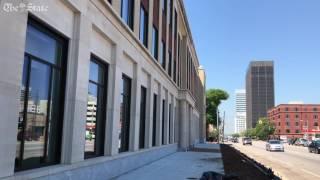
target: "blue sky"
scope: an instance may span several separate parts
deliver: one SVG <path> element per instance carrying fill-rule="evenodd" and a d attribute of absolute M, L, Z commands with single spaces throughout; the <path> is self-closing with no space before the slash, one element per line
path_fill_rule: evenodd
<path fill-rule="evenodd" d="M 320 32 L 320 0 L 184 0 L 190 27 L 195 44 L 199 60 L 206 70 L 207 76 L 207 88 L 220 88 L 225 90 L 231 95 L 230 99 L 222 104 L 221 109 L 226 111 L 226 132 L 232 132 L 234 128 L 234 90 L 240 88 L 245 88 L 245 75 L 248 65 L 251 60 L 273 60 L 275 63 L 275 96 L 276 104 L 285 103 L 292 101 L 303 101 L 306 103 L 320 103 Z"/>

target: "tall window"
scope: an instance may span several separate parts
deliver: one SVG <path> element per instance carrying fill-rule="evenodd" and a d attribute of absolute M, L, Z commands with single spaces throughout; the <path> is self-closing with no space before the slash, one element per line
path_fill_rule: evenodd
<path fill-rule="evenodd" d="M 90 66 L 89 83 L 88 87 L 87 108 L 86 131 L 85 138 L 86 142 L 85 143 L 85 158 L 100 156 L 104 154 L 105 125 L 106 113 L 106 102 L 107 66 L 99 61 L 94 57 L 91 58 Z"/>
<path fill-rule="evenodd" d="M 172 72 L 172 55 L 171 51 L 168 51 L 168 57 L 169 55 L 168 64 L 168 74 L 171 78 Z"/>
<path fill-rule="evenodd" d="M 42 26 L 33 20 L 29 19 L 27 27 L 23 73 L 21 85 L 20 106 L 20 110 L 18 123 L 17 146 L 15 164 L 15 171 L 35 168 L 60 163 L 63 112 L 64 100 L 65 73 L 66 67 L 67 41 L 62 37 Z"/>
<path fill-rule="evenodd" d="M 172 143 L 171 138 L 172 137 L 171 130 L 172 127 L 170 126 L 172 125 L 171 122 L 172 120 L 171 115 L 172 111 L 171 110 L 172 106 L 170 102 L 169 107 L 169 144 Z"/>
<path fill-rule="evenodd" d="M 145 144 L 145 129 L 146 113 L 146 88 L 142 86 L 141 88 L 141 92 L 140 107 L 140 122 L 139 139 L 139 148 L 142 149 L 144 148 Z"/>
<path fill-rule="evenodd" d="M 122 18 L 129 27 L 133 30 L 134 14 L 134 0 L 121 0 L 121 16 Z"/>
<path fill-rule="evenodd" d="M 166 7 L 167 3 L 166 5 L 167 1 L 168 0 L 161 0 L 161 8 L 164 13 L 166 12 Z"/>
<path fill-rule="evenodd" d="M 165 126 L 164 122 L 165 124 L 165 100 L 163 100 L 162 103 L 162 144 L 164 144 L 164 134 L 165 132 L 164 133 Z"/>
<path fill-rule="evenodd" d="M 166 50 L 165 42 L 163 41 L 161 41 L 160 54 L 161 52 L 160 57 L 160 63 L 165 70 L 166 66 L 166 53 L 164 52 L 166 52 L 165 48 Z"/>
<path fill-rule="evenodd" d="M 129 146 L 130 126 L 130 113 L 131 93 L 131 79 L 129 78 L 125 75 L 123 75 L 122 78 L 123 81 L 121 91 L 122 99 L 121 97 L 120 118 L 120 122 L 119 126 L 120 131 L 119 138 L 119 152 L 125 152 L 129 150 Z"/>
<path fill-rule="evenodd" d="M 155 146 L 156 144 L 156 127 L 157 111 L 157 96 L 158 95 L 154 94 L 153 101 L 153 126 L 152 130 L 153 128 L 152 133 L 152 146 Z"/>
<path fill-rule="evenodd" d="M 168 0 L 169 8 L 168 14 L 169 18 L 169 24 L 172 25 L 172 19 L 173 19 L 171 14 L 172 12 L 173 5 L 172 0 Z"/>
<path fill-rule="evenodd" d="M 146 46 L 144 47 L 147 47 L 148 41 L 148 14 L 146 10 L 145 9 L 141 3 L 140 10 L 140 32 L 139 34 L 141 42 Z"/>
<path fill-rule="evenodd" d="M 155 59 L 158 60 L 158 31 L 155 26 L 153 26 L 152 33 L 152 54 Z"/>
<path fill-rule="evenodd" d="M 176 58 L 174 58 L 173 65 L 173 79 L 175 83 L 176 81 L 177 78 L 176 77 L 176 68 L 177 70 Z"/>

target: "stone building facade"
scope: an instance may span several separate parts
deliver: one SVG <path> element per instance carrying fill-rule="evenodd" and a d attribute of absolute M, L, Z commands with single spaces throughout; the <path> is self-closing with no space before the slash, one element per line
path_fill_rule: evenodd
<path fill-rule="evenodd" d="M 0 178 L 17 179 L 39 178 L 78 179 L 109 179 L 142 166 L 179 150 L 186 150 L 196 143 L 205 141 L 205 71 L 199 64 L 182 0 L 33 0 L 17 1 L 5 0 L 1 2 L 0 19 L 0 53 L 1 57 L 0 66 L 0 140 Z"/>

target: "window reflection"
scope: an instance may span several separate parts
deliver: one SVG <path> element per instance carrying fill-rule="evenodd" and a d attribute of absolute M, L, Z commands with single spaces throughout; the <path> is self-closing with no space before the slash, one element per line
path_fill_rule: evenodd
<path fill-rule="evenodd" d="M 63 97 L 62 72 L 64 68 L 60 63 L 62 62 L 66 48 L 66 42 L 60 37 L 42 27 L 37 23 L 31 20 L 28 24 L 27 29 L 26 48 L 20 92 L 20 108 L 18 124 L 17 143 L 15 171 L 34 168 L 57 163 L 60 161 L 61 134 L 62 124 L 62 120 L 63 114 L 61 110 L 63 107 Z"/>
<path fill-rule="evenodd" d="M 130 122 L 130 112 L 131 92 L 131 79 L 124 75 L 123 74 L 122 81 L 123 79 L 121 90 L 121 96 L 122 94 L 121 100 L 119 128 L 119 152 L 125 152 L 129 150 Z"/>
<path fill-rule="evenodd" d="M 92 57 L 91 59 L 90 66 L 89 83 L 88 87 L 87 106 L 86 132 L 85 137 L 85 158 L 96 157 L 104 154 L 104 141 L 105 131 L 104 133 L 105 125 L 105 119 L 106 89 L 106 85 L 104 81 L 106 74 L 106 66 L 103 64 L 98 62 L 96 58 Z"/>

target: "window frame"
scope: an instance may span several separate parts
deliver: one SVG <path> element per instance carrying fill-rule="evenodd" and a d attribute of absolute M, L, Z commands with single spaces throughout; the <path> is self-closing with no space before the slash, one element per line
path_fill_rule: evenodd
<path fill-rule="evenodd" d="M 145 134 L 146 120 L 146 116 L 147 108 L 146 110 L 147 100 L 147 88 L 143 86 L 141 86 L 141 90 L 140 105 L 140 117 L 139 140 L 139 149 L 144 149 L 145 147 L 145 138 L 146 132 Z"/>
<path fill-rule="evenodd" d="M 151 51 L 152 55 L 156 61 L 160 60 L 158 58 L 159 54 L 158 49 L 159 33 L 157 28 L 153 25 L 152 30 L 152 47 Z"/>
<path fill-rule="evenodd" d="M 25 132 L 27 121 L 29 93 L 30 82 L 31 78 L 31 66 L 32 62 L 37 62 L 49 66 L 50 70 L 49 81 L 50 82 L 48 90 L 48 101 L 47 112 L 49 112 L 51 108 L 52 96 L 52 81 L 54 70 L 58 70 L 60 75 L 59 90 L 60 92 L 58 108 L 59 114 L 57 118 L 57 131 L 55 139 L 57 141 L 56 150 L 55 154 L 56 158 L 54 161 L 50 162 L 41 163 L 37 165 L 29 167 L 25 167 L 22 165 L 24 152 L 25 138 L 21 138 L 20 145 L 19 160 L 15 155 L 14 172 L 16 172 L 44 167 L 61 163 L 62 145 L 62 141 L 64 117 L 65 94 L 66 86 L 66 80 L 68 56 L 68 41 L 66 37 L 59 33 L 54 29 L 44 23 L 33 16 L 29 14 L 27 24 L 31 26 L 40 32 L 45 34 L 54 39 L 61 47 L 61 62 L 56 64 L 50 62 L 27 52 L 25 46 L 24 53 L 24 58 L 23 63 L 27 63 L 26 81 L 25 90 L 26 88 L 25 94 L 23 98 L 23 115 L 22 130 L 21 132 L 23 137 L 25 136 Z M 48 151 L 47 150 L 48 142 L 48 129 L 49 113 L 47 113 L 46 122 L 45 129 L 46 127 L 45 133 L 44 152 Z M 16 136 L 19 136 L 18 132 Z M 21 78 L 24 79 L 24 77 Z"/>
<path fill-rule="evenodd" d="M 152 123 L 153 121 L 152 126 L 152 145 L 153 147 L 156 146 L 156 137 L 157 121 L 157 116 L 158 112 L 157 111 L 158 107 L 157 109 L 158 103 L 157 104 L 158 98 L 158 96 L 155 92 L 153 95 L 153 114 Z"/>
<path fill-rule="evenodd" d="M 91 54 L 90 61 L 91 64 L 91 61 L 96 64 L 100 67 L 100 66 L 104 69 L 103 76 L 103 84 L 101 84 L 90 79 L 90 76 L 88 82 L 88 88 L 90 83 L 94 84 L 99 88 L 97 89 L 103 88 L 102 94 L 100 94 L 102 97 L 102 101 L 101 108 L 98 108 L 99 97 L 98 97 L 97 97 L 96 118 L 96 126 L 97 126 L 98 120 L 98 115 L 100 116 L 101 114 L 100 121 L 102 122 L 99 128 L 102 128 L 99 130 L 103 130 L 100 133 L 101 137 L 102 135 L 101 142 L 98 142 L 98 144 L 100 149 L 97 153 L 96 148 L 94 153 L 90 153 L 84 152 L 84 158 L 87 159 L 102 156 L 104 155 L 104 149 L 105 141 L 107 117 L 106 118 L 107 98 L 108 91 L 107 93 L 108 87 L 108 67 L 110 66 L 97 56 L 93 54 Z M 95 129 L 95 136 L 97 136 L 97 127 Z M 97 139 L 95 138 L 95 145 L 96 147 L 97 142 L 96 141 Z M 98 112 L 98 109 L 102 110 L 102 112 Z M 89 69 L 89 75 L 90 73 L 90 67 Z M 98 95 L 99 96 L 99 92 Z"/>
<path fill-rule="evenodd" d="M 131 30 L 133 30 L 134 24 L 134 2 L 136 1 L 132 0 L 121 0 L 121 20 L 122 18 L 124 22 L 128 25 Z M 124 1 L 128 2 L 127 3 L 127 12 L 125 12 Z M 125 13 L 127 14 L 124 14 Z"/>
<path fill-rule="evenodd" d="M 148 22 L 149 18 L 148 13 L 142 3 L 140 5 L 140 20 L 139 25 L 140 23 L 139 28 L 139 38 L 143 45 L 147 48 L 148 44 Z M 143 24 L 141 24 L 142 19 L 143 17 Z"/>
<path fill-rule="evenodd" d="M 121 125 L 121 129 L 119 137 L 119 140 L 121 140 L 120 146 L 119 149 L 119 153 L 127 152 L 129 151 L 130 141 L 130 130 L 131 122 L 130 124 L 131 118 L 130 116 L 131 112 L 131 106 L 132 88 L 132 79 L 128 76 L 124 74 L 122 74 L 123 92 L 121 92 L 122 103 L 123 101 L 123 104 L 125 100 L 127 100 L 127 106 L 125 106 L 123 105 L 123 108 L 129 108 L 127 109 L 123 109 L 122 112 L 121 117 L 124 123 L 128 123 L 127 126 L 123 126 L 123 124 Z M 124 84 L 125 82 L 129 83 L 127 87 L 128 87 L 127 91 L 125 91 L 129 94 L 124 94 L 125 88 Z M 121 106 L 120 104 L 120 108 L 121 110 Z M 125 140 L 126 141 L 121 141 L 123 140 Z M 124 131 L 125 133 L 125 134 L 123 133 Z M 129 99 L 125 99 L 126 98 L 127 98 Z"/>

